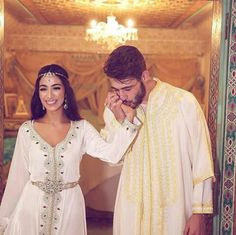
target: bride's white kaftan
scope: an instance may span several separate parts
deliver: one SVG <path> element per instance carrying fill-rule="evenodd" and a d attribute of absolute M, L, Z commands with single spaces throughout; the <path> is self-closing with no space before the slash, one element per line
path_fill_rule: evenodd
<path fill-rule="evenodd" d="M 44 140 L 40 136 L 34 128 L 33 120 L 23 123 L 19 130 L 12 162 L 7 183 L 0 210 L 0 234 L 9 235 L 83 235 L 87 234 L 86 227 L 84 198 L 78 183 L 80 177 L 79 166 L 82 156 L 86 153 L 107 162 L 116 163 L 122 157 L 134 138 L 137 132 L 137 126 L 125 121 L 110 143 L 105 142 L 94 128 L 85 120 L 72 122 L 69 130 L 64 140 L 54 147 L 51 146 Z"/>

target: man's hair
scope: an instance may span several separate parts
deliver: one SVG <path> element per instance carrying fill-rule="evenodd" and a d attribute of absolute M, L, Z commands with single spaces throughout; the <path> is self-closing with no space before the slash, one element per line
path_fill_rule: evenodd
<path fill-rule="evenodd" d="M 39 70 L 37 79 L 36 80 L 35 84 L 34 91 L 31 101 L 31 115 L 32 115 L 31 119 L 34 120 L 41 118 L 46 114 L 46 110 L 44 110 L 39 96 L 39 85 L 41 78 L 50 74 L 58 77 L 61 81 L 64 87 L 65 91 L 65 96 L 67 103 L 68 108 L 67 109 L 63 109 L 68 119 L 74 121 L 80 120 L 81 118 L 78 112 L 78 108 L 76 102 L 75 96 L 73 90 L 70 85 L 68 78 L 68 74 L 66 70 L 59 65 L 55 64 L 51 64 L 43 67 Z"/>
<path fill-rule="evenodd" d="M 108 77 L 113 78 L 119 80 L 123 80 L 128 78 L 129 77 L 133 77 L 138 80 L 141 80 L 142 73 L 146 70 L 146 64 L 144 58 L 142 54 L 136 47 L 132 46 L 128 46 L 124 45 L 117 48 L 110 54 L 104 66 L 104 72 Z"/>

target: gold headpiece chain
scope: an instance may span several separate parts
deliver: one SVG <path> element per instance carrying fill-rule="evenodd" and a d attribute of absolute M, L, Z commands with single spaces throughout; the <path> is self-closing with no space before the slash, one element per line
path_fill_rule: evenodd
<path fill-rule="evenodd" d="M 40 74 L 39 75 L 38 77 L 40 78 L 42 77 L 53 76 L 60 76 L 66 79 L 68 79 L 68 77 L 60 73 L 54 72 L 49 72 Z"/>

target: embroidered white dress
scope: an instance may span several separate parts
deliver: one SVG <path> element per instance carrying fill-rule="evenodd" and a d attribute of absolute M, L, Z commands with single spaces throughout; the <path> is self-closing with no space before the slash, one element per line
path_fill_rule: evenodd
<path fill-rule="evenodd" d="M 67 189 L 62 190 L 58 190 L 58 185 L 78 182 L 80 177 L 79 166 L 82 157 L 84 153 L 97 157 L 104 161 L 115 163 L 119 161 L 133 140 L 137 132 L 137 127 L 126 121 L 117 132 L 113 140 L 108 143 L 102 139 L 96 129 L 85 120 L 72 122 L 69 130 L 64 140 L 54 147 L 52 147 L 40 137 L 34 128 L 32 121 L 27 121 L 21 126 L 19 130 L 14 153 L 7 184 L 0 209 L 0 234 L 9 235 L 76 235 L 83 235 L 87 234 L 86 225 L 84 199 L 80 188 L 78 184 L 71 186 Z M 40 189 L 37 185 L 33 185 L 32 182 L 47 182 L 45 190 Z"/>

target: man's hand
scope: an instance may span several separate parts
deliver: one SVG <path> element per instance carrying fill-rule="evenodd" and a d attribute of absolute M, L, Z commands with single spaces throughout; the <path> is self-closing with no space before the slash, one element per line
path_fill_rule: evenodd
<path fill-rule="evenodd" d="M 186 224 L 184 232 L 184 235 L 204 235 L 205 233 L 205 222 L 203 214 L 193 214 L 189 219 Z"/>

